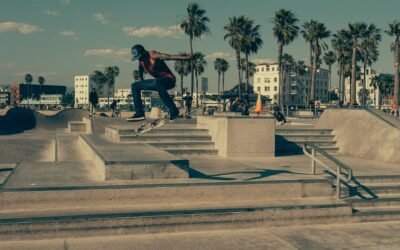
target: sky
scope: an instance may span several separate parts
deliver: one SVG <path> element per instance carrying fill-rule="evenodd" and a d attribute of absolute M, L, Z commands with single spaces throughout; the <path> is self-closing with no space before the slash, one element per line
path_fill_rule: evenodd
<path fill-rule="evenodd" d="M 136 44 L 141 44 L 147 49 L 172 54 L 189 50 L 189 38 L 176 27 L 185 15 L 187 5 L 194 1 L 182 0 L 113 0 L 1 0 L 0 17 L 0 85 L 22 82 L 26 73 L 32 74 L 36 83 L 39 75 L 45 76 L 47 84 L 58 84 L 73 86 L 74 75 L 87 75 L 96 70 L 103 70 L 107 66 L 119 66 L 120 74 L 116 80 L 116 88 L 128 88 L 132 80 L 132 70 L 137 69 L 137 62 L 130 62 L 130 48 Z M 277 45 L 272 33 L 273 26 L 271 22 L 275 12 L 282 8 L 288 9 L 295 13 L 299 19 L 299 25 L 312 19 L 323 22 L 331 32 L 347 27 L 348 23 L 358 21 L 373 23 L 383 31 L 388 28 L 388 23 L 399 18 L 400 1 L 396 0 L 300 0 L 261 1 L 257 0 L 197 0 L 198 4 L 207 11 L 211 33 L 199 40 L 194 41 L 194 50 L 205 54 L 208 65 L 203 76 L 209 77 L 209 90 L 216 91 L 217 75 L 213 63 L 216 57 L 226 58 L 231 66 L 226 75 L 226 88 L 232 87 L 237 81 L 236 63 L 233 50 L 223 38 L 225 33 L 223 28 L 228 22 L 229 17 L 245 15 L 261 26 L 260 31 L 264 44 L 257 54 L 250 57 L 250 61 L 277 60 Z M 380 73 L 393 73 L 393 56 L 389 48 L 392 38 L 382 32 L 382 41 L 379 49 L 380 53 L 379 59 L 373 67 Z M 297 60 L 303 60 L 308 63 L 309 47 L 300 35 L 293 43 L 284 48 L 284 52 L 291 54 Z M 333 67 L 332 86 L 337 85 L 336 65 Z M 188 86 L 190 78 L 185 78 L 184 86 Z M 173 70 L 173 62 L 167 62 Z M 326 39 L 327 44 L 330 45 L 330 39 Z"/>

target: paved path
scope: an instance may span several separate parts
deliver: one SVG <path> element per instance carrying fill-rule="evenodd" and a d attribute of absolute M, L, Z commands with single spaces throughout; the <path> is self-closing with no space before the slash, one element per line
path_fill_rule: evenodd
<path fill-rule="evenodd" d="M 400 222 L 379 222 L 373 223 L 330 225 L 297 226 L 289 227 L 263 228 L 191 232 L 135 235 L 114 236 L 102 237 L 46 240 L 30 241 L 6 241 L 0 243 L 0 249 L 14 250 L 37 249 L 86 249 L 84 250 L 94 249 L 98 250 L 107 249 L 119 250 L 126 249 L 211 249 L 219 250 L 226 249 L 329 249 L 400 249 Z"/>

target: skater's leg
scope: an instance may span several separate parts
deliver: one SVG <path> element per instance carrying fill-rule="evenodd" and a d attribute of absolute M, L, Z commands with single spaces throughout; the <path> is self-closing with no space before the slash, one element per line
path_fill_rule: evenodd
<path fill-rule="evenodd" d="M 174 87 L 175 84 L 174 80 L 171 79 L 167 77 L 163 77 L 163 78 L 156 79 L 156 90 L 157 90 L 159 94 L 161 99 L 167 108 L 170 113 L 172 117 L 180 115 L 179 114 L 179 112 L 173 100 L 166 90 L 168 90 Z"/>

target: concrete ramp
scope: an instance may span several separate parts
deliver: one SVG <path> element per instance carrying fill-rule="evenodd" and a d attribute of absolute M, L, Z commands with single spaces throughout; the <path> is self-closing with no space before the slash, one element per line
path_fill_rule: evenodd
<path fill-rule="evenodd" d="M 400 130 L 392 126 L 382 119 L 366 110 L 358 109 L 328 109 L 325 110 L 315 127 L 321 129 L 333 129 L 337 141 L 337 145 L 340 149 L 340 154 L 354 157 L 391 163 L 400 163 Z"/>

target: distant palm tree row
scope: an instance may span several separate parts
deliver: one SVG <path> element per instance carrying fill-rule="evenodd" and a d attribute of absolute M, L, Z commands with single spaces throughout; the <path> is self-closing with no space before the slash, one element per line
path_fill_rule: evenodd
<path fill-rule="evenodd" d="M 98 71 L 99 70 L 94 71 L 93 76 L 92 74 L 92 79 L 96 84 L 98 89 L 103 89 L 104 85 L 106 86 L 107 96 L 108 108 L 110 105 L 110 95 L 114 96 L 115 85 L 115 81 L 116 77 L 120 74 L 120 70 L 119 67 L 115 66 L 109 66 L 104 69 L 104 72 Z M 111 94 L 110 89 L 112 89 L 112 93 Z"/>
<path fill-rule="evenodd" d="M 30 85 L 32 84 L 33 80 L 33 76 L 29 73 L 28 73 L 24 75 L 25 84 L 27 84 L 27 91 L 28 103 L 29 105 L 29 100 L 31 96 L 30 95 Z M 39 76 L 38 78 L 38 82 L 40 85 L 40 92 L 39 90 L 40 96 L 42 93 L 42 86 L 46 81 L 44 77 L 43 76 Z"/>
<path fill-rule="evenodd" d="M 351 77 L 350 102 L 356 105 L 356 82 L 359 71 L 358 62 L 362 62 L 364 78 L 363 95 L 366 96 L 366 67 L 377 61 L 379 54 L 378 48 L 381 40 L 381 30 L 374 25 L 361 22 L 349 23 L 347 29 L 341 29 L 332 34 L 323 23 L 314 20 L 306 21 L 299 28 L 298 24 L 299 20 L 292 11 L 284 9 L 277 10 L 272 18 L 273 28 L 273 34 L 276 39 L 278 52 L 277 59 L 279 70 L 279 94 L 278 99 L 281 104 L 283 100 L 283 85 L 285 74 L 289 70 L 297 69 L 293 68 L 297 63 L 284 53 L 284 48 L 293 42 L 300 33 L 309 45 L 310 51 L 311 78 L 310 95 L 309 101 L 315 102 L 315 92 L 316 74 L 323 60 L 329 69 L 330 79 L 332 65 L 336 62 L 338 66 L 340 99 L 345 102 L 345 88 L 344 83 L 345 77 Z M 249 90 L 249 78 L 253 66 L 248 59 L 249 55 L 257 53 L 263 44 L 259 33 L 260 25 L 256 25 L 250 18 L 243 16 L 232 16 L 224 27 L 225 33 L 224 38 L 235 51 L 239 83 L 243 83 L 242 74 L 244 70 L 246 74 L 246 84 L 245 91 Z M 190 3 L 187 8 L 187 15 L 179 25 L 189 37 L 190 45 L 190 55 L 194 56 L 193 47 L 193 39 L 201 38 L 210 32 L 207 23 L 211 20 L 205 16 L 206 12 L 196 3 Z M 400 20 L 394 20 L 384 32 L 394 38 L 391 48 L 394 55 L 394 100 L 398 104 L 399 88 L 399 64 L 400 28 Z M 193 93 L 194 85 L 194 76 L 199 74 L 195 66 L 196 61 L 192 59 L 188 68 L 191 73 L 191 93 Z M 217 58 L 214 63 L 214 67 L 218 74 L 218 93 L 220 93 L 220 79 L 221 69 L 220 62 L 224 58 Z M 328 51 L 326 40 L 333 35 L 331 41 L 332 51 Z M 187 75 L 188 71 L 180 70 L 181 80 Z M 304 62 L 297 65 L 304 68 Z M 241 95 L 242 88 L 239 86 L 239 95 Z M 245 60 L 240 60 L 243 52 Z M 361 98 L 364 105 L 366 98 Z M 322 58 L 322 51 L 326 51 Z M 229 65 L 226 61 L 227 69 Z M 331 89 L 331 79 L 329 85 Z M 182 68 L 179 65 L 175 67 Z"/>

